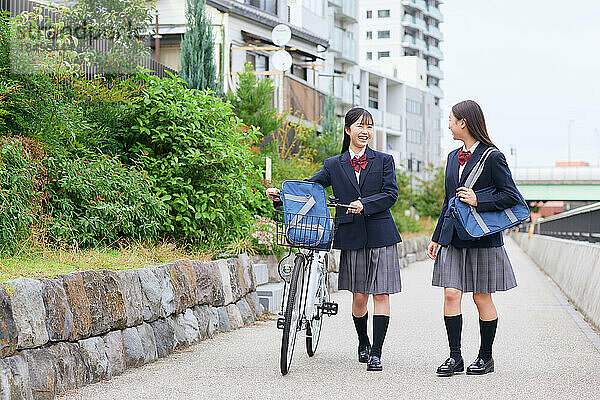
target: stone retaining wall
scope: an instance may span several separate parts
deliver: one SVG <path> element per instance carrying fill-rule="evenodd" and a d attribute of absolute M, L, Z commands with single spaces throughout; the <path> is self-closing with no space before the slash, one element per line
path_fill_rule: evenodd
<path fill-rule="evenodd" d="M 598 328 L 600 327 L 600 245 L 585 242 L 575 241 L 534 234 L 529 239 L 527 233 L 511 233 L 510 235 L 518 244 L 538 265 L 541 269 L 545 271 L 582 313 Z"/>
<path fill-rule="evenodd" d="M 205 262 L 185 260 L 135 270 L 111 271 L 88 271 L 59 275 L 53 279 L 38 279 L 20 278 L 0 284 L 0 399 L 53 399 L 55 395 L 122 374 L 126 368 L 134 368 L 153 361 L 221 332 L 226 332 L 250 324 L 264 312 L 258 300 L 251 260 L 245 254 L 234 258 Z"/>

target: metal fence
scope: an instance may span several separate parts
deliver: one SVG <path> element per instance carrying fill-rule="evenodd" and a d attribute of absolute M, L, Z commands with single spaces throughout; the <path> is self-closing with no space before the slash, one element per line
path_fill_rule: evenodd
<path fill-rule="evenodd" d="M 545 218 L 541 218 L 533 223 L 522 224 L 519 228 L 519 232 L 529 232 L 534 224 L 533 233 L 567 239 L 586 241 L 600 243 L 600 202 Z"/>
<path fill-rule="evenodd" d="M 0 9 L 9 11 L 12 17 L 16 16 L 24 12 L 29 12 L 34 10 L 34 8 L 39 7 L 42 9 L 42 15 L 47 19 L 53 23 L 58 22 L 59 15 L 50 7 L 45 3 L 33 0 L 0 0 Z M 152 71 L 151 74 L 161 77 L 169 77 L 168 72 L 177 75 L 177 71 L 157 61 L 149 55 L 137 61 L 137 64 L 146 69 Z M 105 39 L 93 39 L 89 47 L 94 51 L 105 52 L 109 50 L 111 45 L 110 41 Z M 86 77 L 91 79 L 99 75 L 102 75 L 96 66 L 83 63 L 83 72 Z"/>

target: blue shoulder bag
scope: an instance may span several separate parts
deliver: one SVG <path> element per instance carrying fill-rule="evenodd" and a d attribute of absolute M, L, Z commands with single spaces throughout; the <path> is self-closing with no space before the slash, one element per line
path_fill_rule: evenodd
<path fill-rule="evenodd" d="M 306 181 L 284 181 L 282 187 L 280 197 L 283 204 L 285 235 L 287 242 L 293 246 L 314 248 L 321 249 L 328 249 L 332 238 L 332 227 L 330 214 L 328 209 L 325 191 L 323 187 L 318 183 Z"/>
<path fill-rule="evenodd" d="M 451 198 L 448 205 L 448 213 L 452 219 L 458 235 L 461 240 L 470 240 L 494 234 L 519 224 L 527 219 L 530 215 L 530 211 L 528 206 L 522 195 L 519 192 L 519 202 L 513 207 L 500 211 L 477 212 L 475 207 L 461 201 L 457 195 Z M 498 151 L 494 148 L 488 148 L 481 157 L 479 161 L 471 171 L 466 181 L 464 186 L 471 189 L 481 174 L 484 168 L 486 160 L 493 151 Z M 488 187 L 477 191 L 474 193 L 494 193 L 495 187 Z"/>

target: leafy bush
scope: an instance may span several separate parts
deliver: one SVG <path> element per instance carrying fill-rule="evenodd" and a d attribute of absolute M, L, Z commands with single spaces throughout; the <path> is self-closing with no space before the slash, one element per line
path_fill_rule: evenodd
<path fill-rule="evenodd" d="M 420 216 L 429 216 L 436 219 L 439 215 L 445 198 L 445 176 L 443 167 L 436 167 L 438 168 L 428 170 L 435 172 L 434 178 L 427 181 L 418 178 L 420 192 L 415 197 L 415 208 Z"/>
<path fill-rule="evenodd" d="M 128 106 L 135 123 L 122 139 L 126 158 L 131 161 L 140 160 L 140 164 L 156 181 L 156 193 L 163 199 L 171 215 L 163 227 L 169 234 L 196 242 L 203 240 L 213 240 L 219 243 L 224 243 L 248 228 L 252 215 L 265 213 L 270 208 L 261 184 L 262 170 L 254 167 L 250 144 L 256 140 L 256 134 L 253 130 L 243 133 L 241 121 L 232 116 L 232 106 L 208 93 L 187 89 L 184 81 L 177 77 L 163 79 L 148 75 L 139 75 L 130 85 L 139 85 L 139 94 Z"/>
<path fill-rule="evenodd" d="M 152 194 L 152 184 L 147 174 L 132 167 L 123 165 L 116 158 L 105 156 L 96 160 L 78 159 L 56 159 L 52 158 L 48 159 L 50 180 L 49 189 L 50 200 L 47 224 L 47 231 L 51 239 L 60 243 L 75 243 L 79 246 L 96 246 L 101 242 L 111 244 L 122 238 L 131 238 L 137 240 L 149 240 L 156 239 L 166 218 L 166 208 L 160 199 Z"/>
<path fill-rule="evenodd" d="M 40 146 L 34 142 L 23 138 L 11 138 L 1 137 L 0 142 L 0 252 L 5 253 L 13 253 L 17 248 L 19 243 L 27 238 L 33 225 L 37 223 L 41 214 L 43 201 L 45 197 L 45 170 L 42 163 L 43 153 Z"/>

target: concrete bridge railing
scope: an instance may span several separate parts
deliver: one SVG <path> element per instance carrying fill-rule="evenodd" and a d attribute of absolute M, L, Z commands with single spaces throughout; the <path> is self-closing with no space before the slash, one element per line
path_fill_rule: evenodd
<path fill-rule="evenodd" d="M 574 304 L 596 327 L 600 327 L 600 245 L 577 241 L 556 238 L 534 234 L 529 238 L 527 233 L 511 233 L 510 235 L 519 245 L 553 280 L 565 294 Z"/>

